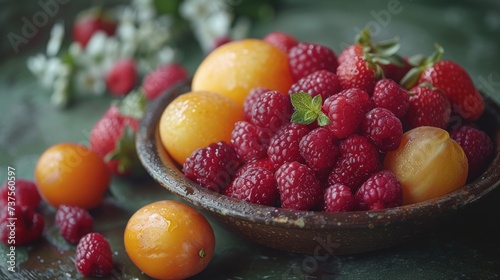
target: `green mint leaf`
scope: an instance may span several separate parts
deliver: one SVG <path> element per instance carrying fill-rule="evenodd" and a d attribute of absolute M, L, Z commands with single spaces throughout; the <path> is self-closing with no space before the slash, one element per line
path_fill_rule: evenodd
<path fill-rule="evenodd" d="M 299 92 L 295 93 L 292 93 L 290 97 L 291 98 L 291 102 L 294 108 L 298 111 L 304 111 L 309 110 L 311 102 L 312 102 L 312 98 L 308 93 L 304 92 Z"/>
<path fill-rule="evenodd" d="M 319 112 L 317 119 L 319 127 L 320 126 L 325 126 L 329 124 L 330 122 L 330 120 L 327 115 L 326 116 L 323 112 Z"/>
<path fill-rule="evenodd" d="M 322 106 L 322 98 L 319 94 L 313 97 L 311 102 L 312 108 L 310 108 L 316 112 L 316 113 L 320 111 Z"/>
<path fill-rule="evenodd" d="M 304 124 L 306 125 L 311 123 L 314 121 L 314 117 L 312 120 L 306 118 L 306 112 L 304 111 L 296 111 L 292 114 L 291 118 L 291 122 L 295 123 Z"/>

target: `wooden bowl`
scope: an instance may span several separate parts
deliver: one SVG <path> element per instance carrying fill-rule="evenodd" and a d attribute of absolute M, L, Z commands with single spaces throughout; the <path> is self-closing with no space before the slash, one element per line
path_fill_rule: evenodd
<path fill-rule="evenodd" d="M 173 161 L 160 142 L 157 129 L 161 115 L 167 105 L 177 96 L 189 91 L 189 84 L 185 83 L 166 93 L 150 105 L 137 133 L 136 143 L 138 154 L 147 172 L 160 184 L 168 190 L 210 214 L 231 230 L 255 242 L 274 248 L 286 251 L 313 254 L 354 254 L 389 247 L 408 241 L 458 210 L 476 201 L 500 185 L 500 109 L 493 101 L 487 98 L 485 115 L 478 122 L 493 139 L 496 147 L 494 159 L 486 171 L 476 180 L 447 195 L 420 203 L 383 210 L 332 213 L 290 210 L 252 204 L 225 196 L 202 187 L 186 178 L 181 171 L 181 167 Z"/>

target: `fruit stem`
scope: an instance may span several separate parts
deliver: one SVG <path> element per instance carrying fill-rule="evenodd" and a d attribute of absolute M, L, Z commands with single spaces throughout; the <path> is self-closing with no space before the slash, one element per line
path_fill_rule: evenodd
<path fill-rule="evenodd" d="M 198 254 L 200 258 L 202 258 L 206 257 L 207 254 L 206 253 L 204 249 L 203 248 L 201 249 L 200 250 Z"/>

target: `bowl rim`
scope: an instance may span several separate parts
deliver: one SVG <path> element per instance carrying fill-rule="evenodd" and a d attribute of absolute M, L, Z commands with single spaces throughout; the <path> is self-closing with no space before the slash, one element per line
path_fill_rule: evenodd
<path fill-rule="evenodd" d="M 349 228 L 373 228 L 379 226 L 386 226 L 390 223 L 401 223 L 403 218 L 411 218 L 417 223 L 442 217 L 452 213 L 476 201 L 500 185 L 500 113 L 499 105 L 487 96 L 483 95 L 486 105 L 485 113 L 493 114 L 495 127 L 494 143 L 496 147 L 496 155 L 487 169 L 475 180 L 454 191 L 440 197 L 417 203 L 380 210 L 342 212 L 302 211 L 255 204 L 233 198 L 210 190 L 199 185 L 183 176 L 179 166 L 168 154 L 161 144 L 158 134 L 158 124 L 165 107 L 177 96 L 190 91 L 190 80 L 178 84 L 161 95 L 149 105 L 137 131 L 136 138 L 136 147 L 139 158 L 147 172 L 161 185 L 179 197 L 198 207 L 233 219 L 286 228 L 304 229 L 309 228 L 325 230 L 340 230 L 345 228 L 344 224 L 349 224 Z"/>

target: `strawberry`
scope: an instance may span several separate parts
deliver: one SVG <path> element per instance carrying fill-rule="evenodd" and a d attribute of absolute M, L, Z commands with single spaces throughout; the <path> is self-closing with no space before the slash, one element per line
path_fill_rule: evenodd
<path fill-rule="evenodd" d="M 440 89 L 433 87 L 428 84 L 424 84 L 410 89 L 410 96 L 409 107 L 405 117 L 407 129 L 411 129 L 420 126 L 433 126 L 445 129 L 450 119 L 451 110 L 451 106 L 448 100 Z"/>
<path fill-rule="evenodd" d="M 147 74 L 144 78 L 142 84 L 142 88 L 145 96 L 148 100 L 152 100 L 159 96 L 163 92 L 174 86 L 176 84 L 188 78 L 188 71 L 182 65 L 175 63 L 169 63 L 171 64 L 162 65 L 157 68 L 153 71 Z"/>
<path fill-rule="evenodd" d="M 453 112 L 457 113 L 463 118 L 469 120 L 477 120 L 482 114 L 485 106 L 483 98 L 478 90 L 475 86 L 471 78 L 464 68 L 457 63 L 449 60 L 440 60 L 444 52 L 442 46 L 436 45 L 436 52 L 429 57 L 421 60 L 418 66 L 409 71 L 407 75 L 403 78 L 401 82 L 406 88 L 410 88 L 417 84 L 424 83 L 428 83 L 435 87 L 439 88 L 449 100 L 451 104 Z"/>
<path fill-rule="evenodd" d="M 285 53 L 286 53 L 287 55 L 291 48 L 295 46 L 299 43 L 297 39 L 288 33 L 275 31 L 275 32 L 268 33 L 263 39 L 266 42 L 278 48 Z"/>
<path fill-rule="evenodd" d="M 78 42 L 84 49 L 91 38 L 97 31 L 101 31 L 105 33 L 109 36 L 114 35 L 117 26 L 116 22 L 108 17 L 100 10 L 92 9 L 81 13 L 76 19 L 73 26 L 72 30 L 72 34 L 74 41 Z"/>
<path fill-rule="evenodd" d="M 134 60 L 130 58 L 124 58 L 115 62 L 115 63 L 106 75 L 105 79 L 107 88 L 113 95 L 119 96 L 123 96 L 129 93 L 134 87 L 136 83 L 137 79 L 137 68 L 136 64 Z"/>
<path fill-rule="evenodd" d="M 366 60 L 365 58 L 357 56 L 352 56 L 347 58 L 344 62 L 339 65 L 336 73 L 339 79 L 341 85 L 343 89 L 357 88 L 365 91 L 371 95 L 378 79 L 382 77 L 382 71 L 378 65 Z"/>
<path fill-rule="evenodd" d="M 112 104 L 101 118 L 95 124 L 90 133 L 90 143 L 93 150 L 103 157 L 113 174 L 126 176 L 133 175 L 138 175 L 142 172 L 142 168 L 137 156 L 135 146 L 135 133 L 139 125 L 139 121 L 142 116 L 145 106 L 145 98 L 137 92 L 130 94 L 118 103 Z"/>
<path fill-rule="evenodd" d="M 338 61 L 339 65 L 349 60 L 353 59 L 353 57 L 360 57 L 371 62 L 371 66 L 374 70 L 379 71 L 378 75 L 399 81 L 404 74 L 409 70 L 410 65 L 408 61 L 397 55 L 400 45 L 397 37 L 388 40 L 375 43 L 372 40 L 369 28 L 364 28 L 356 37 L 355 43 L 345 48 L 338 57 Z"/>

